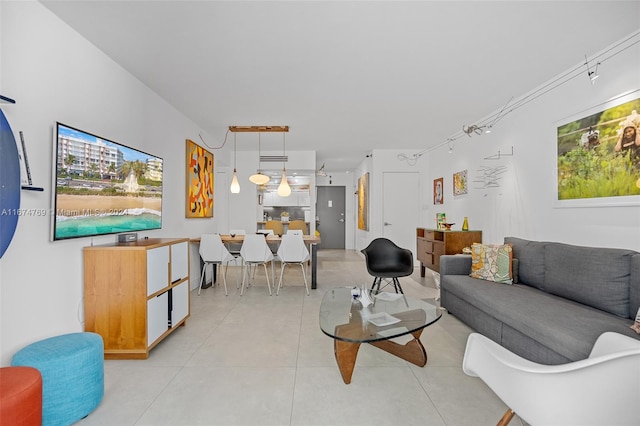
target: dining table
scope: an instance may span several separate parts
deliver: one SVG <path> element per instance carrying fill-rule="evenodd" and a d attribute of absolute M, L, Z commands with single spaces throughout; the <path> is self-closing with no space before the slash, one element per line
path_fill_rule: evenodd
<path fill-rule="evenodd" d="M 321 241 L 320 236 L 303 234 L 302 237 L 305 244 L 309 246 L 311 273 L 311 289 L 317 289 L 317 248 Z M 244 235 L 238 234 L 230 235 L 232 234 L 219 234 L 223 244 L 228 246 L 231 244 L 242 244 L 244 240 Z M 265 234 L 266 243 L 272 246 L 277 247 L 281 241 L 281 236 L 273 234 Z M 191 243 L 200 244 L 200 237 L 199 237 L 189 239 Z M 202 261 L 201 263 L 201 269 L 202 267 Z M 214 276 L 214 282 L 215 280 L 215 274 Z"/>

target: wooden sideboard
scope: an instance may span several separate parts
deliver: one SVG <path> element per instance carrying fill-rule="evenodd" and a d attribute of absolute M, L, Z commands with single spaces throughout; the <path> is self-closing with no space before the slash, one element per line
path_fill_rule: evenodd
<path fill-rule="evenodd" d="M 462 253 L 463 247 L 469 247 L 475 242 L 482 243 L 482 231 L 476 230 L 467 231 L 441 230 L 422 228 L 417 228 L 417 258 L 420 262 L 420 269 L 421 277 L 425 277 L 425 267 L 439 272 L 440 256 L 445 254 L 449 255 Z"/>
<path fill-rule="evenodd" d="M 85 331 L 95 332 L 103 336 L 105 359 L 147 359 L 150 350 L 179 326 L 183 325 L 190 314 L 189 251 L 189 239 L 153 238 L 130 243 L 112 244 L 84 247 L 84 293 Z"/>

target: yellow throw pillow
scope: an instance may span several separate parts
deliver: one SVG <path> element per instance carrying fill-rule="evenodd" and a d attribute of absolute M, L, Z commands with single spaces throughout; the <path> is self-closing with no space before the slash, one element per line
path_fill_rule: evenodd
<path fill-rule="evenodd" d="M 512 247 L 510 244 L 500 245 L 473 243 L 471 248 L 472 262 L 471 277 L 506 284 L 513 284 L 512 267 Z"/>

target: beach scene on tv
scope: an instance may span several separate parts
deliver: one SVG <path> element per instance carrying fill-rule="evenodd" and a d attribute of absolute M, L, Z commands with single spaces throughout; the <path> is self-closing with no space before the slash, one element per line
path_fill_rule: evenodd
<path fill-rule="evenodd" d="M 162 194 L 162 159 L 128 147 L 58 123 L 57 134 L 55 212 L 54 240 L 115 233 L 141 231 L 161 228 Z"/>

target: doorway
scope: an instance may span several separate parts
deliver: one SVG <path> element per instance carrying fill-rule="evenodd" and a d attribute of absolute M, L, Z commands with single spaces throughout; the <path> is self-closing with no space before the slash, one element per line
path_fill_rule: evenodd
<path fill-rule="evenodd" d="M 420 196 L 420 174 L 415 172 L 383 172 L 383 236 L 391 240 L 400 247 L 410 249 L 416 259 L 416 230 L 419 220 Z"/>
<path fill-rule="evenodd" d="M 345 249 L 345 186 L 317 186 L 317 190 L 316 211 L 317 219 L 316 229 L 320 232 L 321 242 L 319 245 L 319 249 Z"/>

